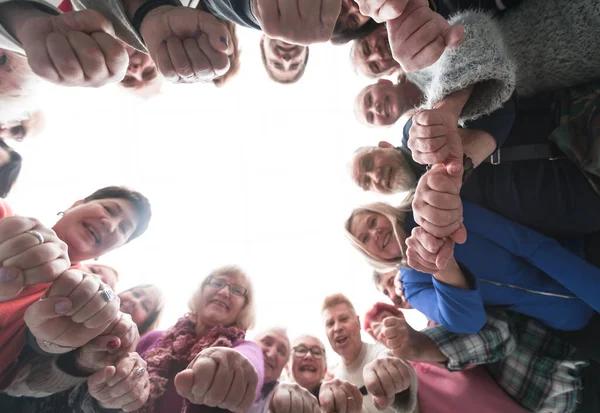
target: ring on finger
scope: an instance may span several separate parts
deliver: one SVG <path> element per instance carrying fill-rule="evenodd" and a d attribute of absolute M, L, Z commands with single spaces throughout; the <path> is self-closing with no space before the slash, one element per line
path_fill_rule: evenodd
<path fill-rule="evenodd" d="M 39 242 L 40 245 L 44 243 L 45 241 L 44 237 L 43 236 L 40 232 L 33 230 L 29 230 L 31 231 L 26 231 L 30 234 L 36 237 L 36 238 Z"/>
<path fill-rule="evenodd" d="M 139 367 L 141 368 L 138 368 L 136 372 L 137 376 L 142 376 L 145 370 L 145 368 L 143 367 Z"/>
<path fill-rule="evenodd" d="M 104 300 L 108 303 L 115 299 L 115 294 L 111 288 L 107 287 L 101 290 L 100 289 L 100 294 Z"/>

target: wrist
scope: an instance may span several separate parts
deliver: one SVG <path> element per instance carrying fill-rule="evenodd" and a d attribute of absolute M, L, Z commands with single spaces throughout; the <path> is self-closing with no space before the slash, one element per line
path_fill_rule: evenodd
<path fill-rule="evenodd" d="M 24 26 L 27 21 L 33 18 L 48 16 L 47 14 L 26 2 L 10 1 L 4 4 L 0 4 L 0 24 L 14 37 L 20 42 L 22 43 L 22 31 Z"/>

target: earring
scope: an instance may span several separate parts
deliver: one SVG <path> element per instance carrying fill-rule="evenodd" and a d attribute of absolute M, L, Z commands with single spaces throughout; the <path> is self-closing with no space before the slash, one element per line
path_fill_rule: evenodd
<path fill-rule="evenodd" d="M 61 217 L 62 217 L 66 214 L 65 213 L 61 211 L 62 212 L 58 212 L 57 215 Z"/>

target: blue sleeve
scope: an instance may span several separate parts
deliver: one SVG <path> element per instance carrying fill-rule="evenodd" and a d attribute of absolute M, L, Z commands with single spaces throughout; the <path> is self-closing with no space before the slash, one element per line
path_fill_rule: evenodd
<path fill-rule="evenodd" d="M 405 296 L 410 305 L 424 314 L 430 319 L 442 325 L 450 331 L 459 334 L 475 334 L 483 327 L 487 318 L 478 284 L 467 268 L 461 265 L 461 269 L 466 276 L 474 280 L 474 289 L 468 290 L 454 287 L 439 281 L 429 274 L 421 273 L 413 269 L 402 269 L 401 281 Z"/>
<path fill-rule="evenodd" d="M 477 234 L 503 248 L 526 261 L 546 274 L 568 289 L 597 311 L 600 311 L 600 269 L 561 246 L 558 241 L 540 234 L 535 231 L 479 206 L 468 202 L 463 202 L 464 224 L 468 231 Z"/>
<path fill-rule="evenodd" d="M 513 95 L 502 107 L 488 115 L 483 116 L 473 121 L 466 122 L 464 127 L 470 129 L 477 129 L 482 130 L 490 134 L 494 139 L 496 143 L 496 149 L 502 146 L 510 133 L 516 116 L 517 108 L 517 102 L 516 95 Z"/>

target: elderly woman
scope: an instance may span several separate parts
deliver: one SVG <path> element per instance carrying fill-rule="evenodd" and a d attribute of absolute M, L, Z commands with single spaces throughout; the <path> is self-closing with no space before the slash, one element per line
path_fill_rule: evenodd
<path fill-rule="evenodd" d="M 291 373 L 293 378 L 296 383 L 307 390 L 318 399 L 321 386 L 324 380 L 327 369 L 326 353 L 324 344 L 316 337 L 308 335 L 303 335 L 293 341 L 291 368 Z"/>
<path fill-rule="evenodd" d="M 409 234 L 421 231 L 412 218 L 410 198 L 397 208 L 384 203 L 376 203 L 354 210 L 346 223 L 346 232 L 352 243 L 374 268 L 381 270 L 401 266 L 400 280 L 405 297 L 409 304 L 451 331 L 458 333 L 477 333 L 486 321 L 485 306 L 507 306 L 512 310 L 534 317 L 549 326 L 561 330 L 578 330 L 586 327 L 600 306 L 599 296 L 595 293 L 600 274 L 600 270 L 561 246 L 558 242 L 473 204 L 464 202 L 464 224 L 469 230 L 468 241 L 455 247 L 456 260 L 453 256 L 445 269 L 433 274 L 422 273 L 406 266 L 407 247 L 405 243 Z M 416 248 L 412 242 L 408 247 Z"/>
<path fill-rule="evenodd" d="M 254 325 L 254 294 L 250 278 L 239 268 L 232 265 L 215 270 L 203 280 L 189 302 L 190 312 L 182 317 L 174 326 L 165 331 L 155 331 L 145 335 L 138 344 L 137 351 L 146 361 L 150 380 L 149 400 L 139 412 L 150 413 L 192 411 L 218 411 L 222 409 L 239 412 L 249 408 L 262 387 L 264 375 L 263 355 L 258 345 L 244 340 L 246 330 Z M 209 406 L 200 410 L 195 405 Z"/>

